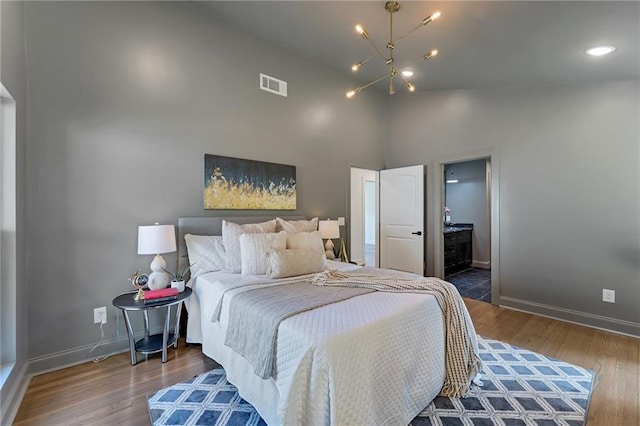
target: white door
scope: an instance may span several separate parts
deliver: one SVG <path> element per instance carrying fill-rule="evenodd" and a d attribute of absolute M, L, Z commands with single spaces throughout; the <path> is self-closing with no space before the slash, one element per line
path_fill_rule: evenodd
<path fill-rule="evenodd" d="M 380 171 L 380 267 L 384 268 L 410 272 L 421 275 L 425 274 L 424 255 L 424 185 L 425 173 L 423 165 L 415 166 Z"/>

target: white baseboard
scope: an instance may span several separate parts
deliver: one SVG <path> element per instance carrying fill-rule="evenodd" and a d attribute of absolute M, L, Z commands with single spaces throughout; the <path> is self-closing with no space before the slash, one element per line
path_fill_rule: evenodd
<path fill-rule="evenodd" d="M 484 269 L 491 269 L 491 262 L 489 261 L 481 261 L 473 260 L 472 263 L 472 267 Z"/>
<path fill-rule="evenodd" d="M 98 357 L 110 356 L 115 354 L 124 352 L 129 350 L 128 341 L 124 341 L 125 347 L 119 347 L 118 342 L 106 342 L 101 345 L 102 350 L 98 353 L 93 354 L 93 356 L 89 356 L 88 352 L 94 345 L 89 345 L 75 348 L 68 350 L 33 358 L 30 362 L 29 375 L 34 376 L 44 374 L 62 369 L 89 362 Z"/>
<path fill-rule="evenodd" d="M 640 323 L 622 320 L 584 312 L 538 303 L 510 297 L 500 296 L 498 305 L 505 308 L 516 310 L 541 316 L 605 331 L 637 338 L 640 338 Z"/>
<path fill-rule="evenodd" d="M 116 338 L 105 340 L 94 352 L 88 353 L 96 344 L 90 344 L 30 359 L 28 372 L 30 376 L 43 374 L 91 361 L 96 358 L 113 355 L 119 353 L 129 351 L 129 344 L 128 337 L 126 335 Z M 155 328 L 150 330 L 150 334 L 162 333 L 163 328 Z M 144 333 L 136 333 L 136 340 L 142 338 Z"/>
<path fill-rule="evenodd" d="M 27 374 L 29 367 L 29 360 L 23 364 L 23 365 L 16 377 L 11 388 L 7 393 L 9 396 L 7 401 L 0 411 L 0 424 L 5 425 L 11 425 L 13 422 L 29 384 L 30 378 Z"/>

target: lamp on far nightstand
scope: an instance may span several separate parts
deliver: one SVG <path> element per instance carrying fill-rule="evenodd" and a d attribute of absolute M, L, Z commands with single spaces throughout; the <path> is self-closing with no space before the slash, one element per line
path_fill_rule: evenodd
<path fill-rule="evenodd" d="M 138 254 L 144 255 L 147 254 L 156 254 L 150 266 L 152 271 L 149 276 L 148 285 L 149 289 L 154 290 L 165 288 L 169 283 L 169 276 L 165 270 L 167 264 L 160 254 L 172 252 L 176 251 L 176 242 L 174 225 L 161 225 L 157 224 L 150 226 L 139 226 L 138 231 Z"/>
<path fill-rule="evenodd" d="M 340 233 L 338 220 L 328 220 L 319 220 L 319 231 L 323 239 L 327 239 L 325 246 L 325 251 L 327 259 L 331 259 L 332 260 L 336 258 L 334 250 L 334 244 L 332 239 L 340 238 Z"/>

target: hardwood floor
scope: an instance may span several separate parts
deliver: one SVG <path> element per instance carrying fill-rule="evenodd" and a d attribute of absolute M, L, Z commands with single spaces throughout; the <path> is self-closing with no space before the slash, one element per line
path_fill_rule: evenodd
<path fill-rule="evenodd" d="M 141 361 L 131 367 L 129 352 L 116 355 L 97 363 L 91 362 L 33 377 L 14 420 L 14 425 L 144 425 L 150 424 L 146 403 L 146 395 L 164 387 L 174 384 L 216 367 L 217 363 L 203 355 L 199 345 L 187 345 L 181 340 L 178 350 L 168 349 L 168 362 L 162 365 L 160 354 L 150 355 L 147 361 Z"/>
<path fill-rule="evenodd" d="M 182 342 L 178 350 L 169 349 L 167 364 L 162 364 L 158 354 L 131 367 L 128 353 L 116 355 L 99 363 L 87 363 L 32 378 L 15 420 L 15 425 L 69 425 L 73 424 L 92 425 L 149 425 L 145 395 L 214 368 L 217 364 L 203 355 L 197 345 L 184 346 Z M 596 371 L 595 386 L 588 412 L 587 425 L 633 426 L 640 425 L 640 339 L 618 335 L 563 322 L 493 306 L 487 303 L 465 299 L 478 333 L 486 337 L 500 340 Z"/>

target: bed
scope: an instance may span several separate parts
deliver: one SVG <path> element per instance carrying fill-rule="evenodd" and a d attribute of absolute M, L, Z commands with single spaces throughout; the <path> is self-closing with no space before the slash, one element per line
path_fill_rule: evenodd
<path fill-rule="evenodd" d="M 245 289 L 284 288 L 293 278 L 272 279 L 265 275 L 242 275 L 221 270 L 197 274 L 189 283 L 194 293 L 188 300 L 187 342 L 202 344 L 202 352 L 224 367 L 229 381 L 237 387 L 242 398 L 251 403 L 268 425 L 407 425 L 441 391 L 445 377 L 445 336 L 442 312 L 435 298 L 430 294 L 370 292 L 293 315 L 281 321 L 277 328 L 273 369 L 264 379 L 258 374 L 254 365 L 224 343 L 235 297 L 237 302 Z M 188 261 L 184 235 L 221 235 L 223 218 L 179 218 L 179 255 L 182 261 Z M 326 261 L 326 268 L 352 272 L 360 267 L 346 263 Z M 238 224 L 261 222 L 272 218 L 256 217 L 245 218 L 235 217 L 228 220 Z M 289 216 L 288 220 L 300 220 L 304 218 Z"/>

